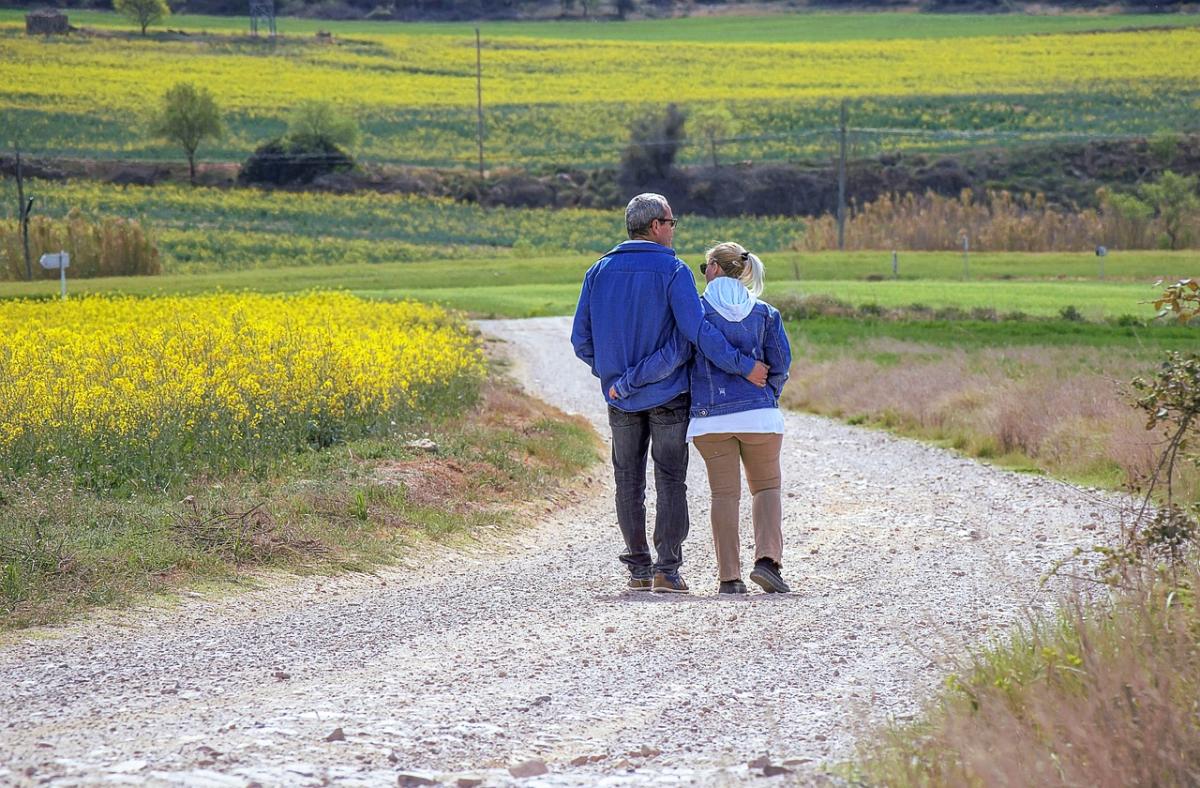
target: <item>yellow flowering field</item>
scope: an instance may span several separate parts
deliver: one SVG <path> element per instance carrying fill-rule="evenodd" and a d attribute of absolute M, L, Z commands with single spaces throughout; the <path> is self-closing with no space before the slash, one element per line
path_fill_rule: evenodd
<path fill-rule="evenodd" d="M 0 304 L 0 464 L 14 471 L 60 469 L 93 488 L 164 488 L 192 473 L 262 468 L 282 453 L 411 425 L 423 418 L 455 412 L 470 402 L 485 370 L 481 349 L 461 319 L 440 308 L 411 302 L 368 302 L 343 293 L 310 293 L 298 296 L 235 294 L 159 298 L 93 297 L 67 301 L 16 301 Z"/>
<path fill-rule="evenodd" d="M 794 44 L 739 44 L 734 68 L 725 49 L 682 42 L 623 42 L 508 38 L 488 43 L 486 97 L 494 104 L 580 104 L 637 101 L 662 103 L 731 99 L 777 99 L 1013 92 L 1093 91 L 1114 87 L 1145 93 L 1158 84 L 1186 88 L 1200 79 L 1200 63 L 1188 54 L 1200 47 L 1200 29 L 1180 29 L 1082 34 L 978 37 L 967 44 L 958 39 L 829 42 Z M 134 39 L 50 40 L 11 35 L 0 37 L 0 82 L 11 105 L 41 104 L 65 112 L 140 111 L 147 95 L 158 95 L 181 78 L 207 86 L 228 110 L 277 113 L 306 98 L 336 98 L 365 109 L 475 105 L 474 42 L 463 37 L 397 34 L 369 36 L 348 46 L 286 45 L 275 51 L 253 45 L 215 46 L 204 41 L 142 41 Z"/>
<path fill-rule="evenodd" d="M 1200 107 L 1196 87 L 1200 80 L 1200 29 L 1181 28 L 956 38 L 738 43 L 735 49 L 686 41 L 626 41 L 523 37 L 512 33 L 487 36 L 484 54 L 488 147 L 492 163 L 565 162 L 615 162 L 632 117 L 649 106 L 727 104 L 742 122 L 738 156 L 803 149 L 802 131 L 834 125 L 833 105 L 845 98 L 864 103 L 853 118 L 856 126 L 915 126 L 926 116 L 933 124 L 963 129 L 1003 126 L 1029 131 L 1118 133 L 1151 123 L 1147 129 L 1172 128 Z M 406 31 L 399 25 L 318 45 L 294 36 L 273 47 L 237 39 L 143 40 L 137 37 L 27 39 L 11 23 L 0 25 L 0 111 L 12 113 L 42 148 L 57 152 L 166 156 L 170 149 L 147 139 L 138 122 L 151 98 L 182 78 L 210 88 L 229 117 L 229 136 L 200 154 L 235 159 L 283 128 L 287 112 L 304 98 L 333 99 L 365 126 L 360 155 L 377 160 L 467 164 L 474 154 L 475 57 L 473 36 Z"/>

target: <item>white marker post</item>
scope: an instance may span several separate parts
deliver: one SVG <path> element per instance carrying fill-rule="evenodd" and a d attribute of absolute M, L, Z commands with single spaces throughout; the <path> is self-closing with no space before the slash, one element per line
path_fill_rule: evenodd
<path fill-rule="evenodd" d="M 69 254 L 64 251 L 54 254 L 44 254 L 40 257 L 39 262 L 42 268 L 48 270 L 54 270 L 56 269 L 60 271 L 60 288 L 61 298 L 65 301 L 67 297 L 66 290 L 66 270 L 69 266 Z"/>

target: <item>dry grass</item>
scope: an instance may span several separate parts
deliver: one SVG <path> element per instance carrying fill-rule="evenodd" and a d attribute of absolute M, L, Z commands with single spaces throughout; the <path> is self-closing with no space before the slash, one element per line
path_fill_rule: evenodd
<path fill-rule="evenodd" d="M 1200 777 L 1200 615 L 1191 593 L 1179 593 L 1179 586 L 1147 572 L 1140 586 L 1114 597 L 1110 604 L 1088 604 L 1077 598 L 1056 618 L 1036 619 L 1019 628 L 1009 640 L 973 654 L 919 724 L 890 729 L 879 743 L 865 749 L 854 771 L 866 784 L 893 785 L 1080 786 L 1195 785 Z M 1194 565 L 1181 585 L 1195 589 L 1200 579 Z"/>
<path fill-rule="evenodd" d="M 65 218 L 59 219 L 37 216 L 31 218 L 29 229 L 30 256 L 34 278 L 58 278 L 58 271 L 45 271 L 37 264 L 41 254 L 65 251 L 70 254 L 69 278 L 83 278 L 117 276 L 156 275 L 162 272 L 158 249 L 137 220 L 107 217 L 95 221 L 84 218 L 78 211 L 71 211 Z M 22 280 L 26 278 L 24 251 L 19 225 L 16 221 L 0 222 L 0 278 Z"/>
<path fill-rule="evenodd" d="M 972 250 L 1033 252 L 1089 250 L 1100 244 L 1119 249 L 1156 249 L 1164 232 L 1160 220 L 1127 215 L 1109 194 L 1100 211 L 1088 209 L 1073 213 L 1047 204 L 1043 195 L 1014 196 L 1006 192 L 990 192 L 985 200 L 977 201 L 968 189 L 957 199 L 933 194 L 880 197 L 877 201 L 853 207 L 846 226 L 846 248 L 853 250 L 888 249 L 947 251 L 962 249 L 962 235 L 967 235 Z M 808 252 L 837 249 L 837 217 L 827 214 L 809 221 L 797 248 Z M 1187 236 L 1200 240 L 1200 215 L 1189 218 Z"/>
<path fill-rule="evenodd" d="M 1146 432 L 1141 418 L 1131 406 L 1127 382 L 1149 366 L 1132 352 L 1109 349 L 1070 347 L 987 348 L 970 351 L 879 337 L 834 353 L 796 341 L 792 374 L 784 394 L 785 405 L 854 421 L 871 423 L 946 443 L 976 456 L 1002 459 L 1087 483 L 1115 486 L 1142 482 L 1154 466 L 1159 450 L 1157 435 Z M 1184 491 L 1200 489 L 1196 469 L 1184 469 L 1178 482 Z"/>

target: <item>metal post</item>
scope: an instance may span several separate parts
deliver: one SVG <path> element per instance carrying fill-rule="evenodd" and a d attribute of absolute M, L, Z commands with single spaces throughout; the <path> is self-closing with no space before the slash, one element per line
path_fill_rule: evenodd
<path fill-rule="evenodd" d="M 18 212 L 19 224 L 22 237 L 23 251 L 27 276 L 27 280 L 32 281 L 33 278 L 28 233 L 29 214 L 32 206 L 32 199 L 26 201 L 23 189 L 23 171 L 20 146 L 14 146 L 15 156 L 16 176 L 18 192 Z"/>
<path fill-rule="evenodd" d="M 898 279 L 898 252 L 895 250 L 893 250 L 892 255 L 892 273 L 893 279 Z"/>
<path fill-rule="evenodd" d="M 482 181 L 485 173 L 484 160 L 484 120 L 482 104 L 482 80 L 481 57 L 481 41 L 479 28 L 475 28 L 477 60 L 477 122 L 478 156 L 479 175 Z"/>
<path fill-rule="evenodd" d="M 963 276 L 964 280 L 969 280 L 969 234 L 964 231 L 962 234 L 963 260 Z"/>
<path fill-rule="evenodd" d="M 845 236 L 846 190 L 847 125 L 847 105 L 843 99 L 840 111 L 839 142 L 838 187 L 837 222 L 838 230 L 838 250 L 844 250 Z"/>

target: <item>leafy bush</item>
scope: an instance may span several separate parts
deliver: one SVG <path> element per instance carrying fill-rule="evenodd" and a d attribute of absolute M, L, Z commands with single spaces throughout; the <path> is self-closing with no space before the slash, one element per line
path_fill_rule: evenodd
<path fill-rule="evenodd" d="M 665 187 L 675 174 L 674 165 L 677 154 L 685 141 L 684 129 L 687 115 L 674 104 L 669 104 L 661 116 L 645 115 L 635 120 L 631 126 L 629 143 L 622 155 L 619 180 L 624 188 L 631 192 L 652 189 L 664 191 L 673 191 Z"/>
<path fill-rule="evenodd" d="M 319 177 L 337 172 L 349 172 L 355 166 L 352 158 L 336 146 L 326 141 L 301 141 L 279 138 L 266 143 L 255 150 L 242 166 L 238 178 L 239 182 L 245 184 L 268 184 L 281 186 L 310 184 Z"/>
<path fill-rule="evenodd" d="M 1074 305 L 1068 305 L 1059 310 L 1059 316 L 1062 320 L 1072 322 L 1079 322 L 1083 321 L 1083 316 Z"/>
<path fill-rule="evenodd" d="M 332 102 L 312 99 L 302 101 L 293 111 L 289 117 L 286 139 L 292 143 L 303 148 L 314 149 L 323 146 L 332 146 L 336 148 L 347 149 L 356 145 L 361 136 L 357 121 L 338 110 Z"/>

